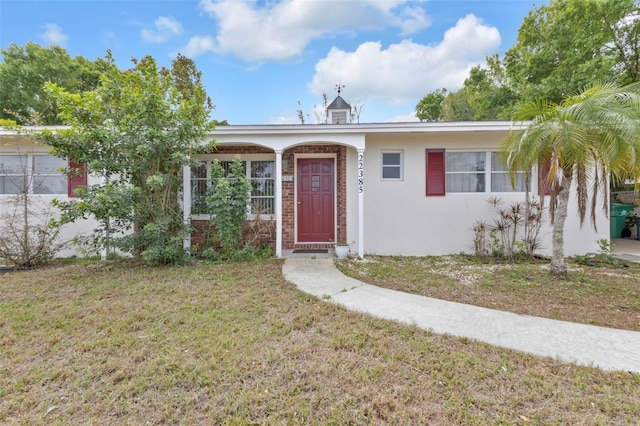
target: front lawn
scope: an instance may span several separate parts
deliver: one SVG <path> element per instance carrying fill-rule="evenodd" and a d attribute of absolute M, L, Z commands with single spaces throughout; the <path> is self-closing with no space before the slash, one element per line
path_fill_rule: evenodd
<path fill-rule="evenodd" d="M 616 268 L 606 264 L 598 267 L 588 266 L 569 261 L 569 275 L 564 278 L 554 277 L 549 274 L 548 261 L 537 261 L 503 262 L 460 255 L 441 257 L 367 257 L 363 260 L 347 260 L 338 262 L 338 267 L 343 273 L 371 284 L 406 292 L 452 301 L 517 313 L 629 330 L 640 331 L 640 264 L 619 261 Z"/>
<path fill-rule="evenodd" d="M 130 262 L 78 263 L 0 275 L 0 424 L 440 424 L 636 424 L 640 414 L 640 375 L 627 372 L 607 372 L 531 356 L 462 338 L 436 335 L 424 330 L 355 313 L 302 293 L 282 278 L 280 260 L 267 260 L 250 263 L 192 264 L 185 267 L 151 268 Z M 540 287 L 555 284 L 542 281 Z"/>

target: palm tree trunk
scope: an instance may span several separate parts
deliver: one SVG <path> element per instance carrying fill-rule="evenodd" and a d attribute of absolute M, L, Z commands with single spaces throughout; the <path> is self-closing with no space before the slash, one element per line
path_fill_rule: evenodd
<path fill-rule="evenodd" d="M 572 176 L 572 172 L 565 172 L 561 190 L 558 195 L 558 199 L 554 217 L 552 236 L 552 256 L 550 269 L 551 275 L 562 276 L 567 276 L 567 267 L 564 261 L 564 226 L 567 215 L 568 206 Z"/>

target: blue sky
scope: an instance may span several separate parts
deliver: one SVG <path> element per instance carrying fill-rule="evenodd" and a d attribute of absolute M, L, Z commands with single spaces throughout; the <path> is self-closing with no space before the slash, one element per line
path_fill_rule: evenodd
<path fill-rule="evenodd" d="M 514 0 L 439 0 L 418 1 L 396 0 L 144 0 L 130 1 L 56 0 L 50 1 L 0 0 L 0 48 L 13 43 L 23 45 L 30 41 L 44 45 L 59 44 L 73 56 L 80 55 L 92 60 L 103 56 L 109 48 L 121 69 L 131 67 L 130 59 L 151 55 L 162 65 L 168 65 L 178 52 L 194 59 L 203 76 L 203 82 L 216 107 L 212 117 L 233 124 L 265 124 L 298 123 L 296 110 L 303 109 L 308 123 L 316 123 L 316 108 L 322 104 L 322 94 L 327 93 L 330 102 L 336 95 L 336 84 L 345 85 L 341 96 L 353 105 L 362 105 L 361 122 L 415 121 L 414 107 L 426 93 L 442 87 L 455 91 L 461 86 L 471 67 L 483 63 L 487 55 L 504 52 L 514 44 L 523 19 L 532 7 L 546 1 Z"/>

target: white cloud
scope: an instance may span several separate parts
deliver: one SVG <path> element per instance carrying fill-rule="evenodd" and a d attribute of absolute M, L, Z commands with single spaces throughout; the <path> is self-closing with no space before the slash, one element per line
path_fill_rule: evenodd
<path fill-rule="evenodd" d="M 203 37 L 199 36 L 193 36 L 189 41 L 187 45 L 180 50 L 180 53 L 192 59 L 203 54 L 207 52 L 211 52 L 215 50 L 214 46 L 215 42 L 213 38 L 208 36 Z"/>
<path fill-rule="evenodd" d="M 395 116 L 385 121 L 387 122 L 417 122 L 421 121 L 416 117 L 415 112 L 415 111 L 406 114 Z"/>
<path fill-rule="evenodd" d="M 181 23 L 172 18 L 161 16 L 156 19 L 154 23 L 155 30 L 150 30 L 144 27 L 141 32 L 141 36 L 144 41 L 152 43 L 162 43 L 167 41 L 172 36 L 180 35 L 183 30 Z"/>
<path fill-rule="evenodd" d="M 49 24 L 51 23 L 43 25 L 45 30 L 41 36 L 48 44 L 53 45 L 63 45 L 68 40 L 68 36 L 63 33 L 61 27 L 56 24 Z"/>
<path fill-rule="evenodd" d="M 406 40 L 383 49 L 380 42 L 367 42 L 362 44 L 352 53 L 333 47 L 325 58 L 320 60 L 315 67 L 316 72 L 309 86 L 310 91 L 317 95 L 332 89 L 338 81 L 346 85 L 346 92 L 351 99 L 364 98 L 376 99 L 387 103 L 400 105 L 409 102 L 416 102 L 427 93 L 439 88 L 457 89 L 462 85 L 471 67 L 483 63 L 486 56 L 496 51 L 500 43 L 500 34 L 496 28 L 487 26 L 480 19 L 473 15 L 467 15 L 445 32 L 443 40 L 439 44 L 425 45 Z"/>
<path fill-rule="evenodd" d="M 291 116 L 287 117 L 283 116 L 276 116 L 278 117 L 274 117 L 267 120 L 266 124 L 280 125 L 291 124 L 300 124 L 299 118 Z"/>
<path fill-rule="evenodd" d="M 294 59 L 299 56 L 310 41 L 339 32 L 351 32 L 361 30 L 383 29 L 390 26 L 399 28 L 401 34 L 412 34 L 428 26 L 430 21 L 423 9 L 413 6 L 405 6 L 410 0 L 361 0 L 355 1 L 333 0 L 318 1 L 300 0 L 288 0 L 260 3 L 249 0 L 200 0 L 200 9 L 217 20 L 219 31 L 216 37 L 216 49 L 218 53 L 232 54 L 248 62 L 262 62 L 270 60 L 283 61 Z"/>

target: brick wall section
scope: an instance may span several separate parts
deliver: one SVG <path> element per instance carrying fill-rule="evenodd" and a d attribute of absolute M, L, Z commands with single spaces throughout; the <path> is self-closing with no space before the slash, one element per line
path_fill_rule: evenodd
<path fill-rule="evenodd" d="M 257 146 L 215 146 L 210 150 L 203 153 L 214 154 L 273 154 L 274 150 L 263 147 Z"/>
<path fill-rule="evenodd" d="M 337 241 L 346 241 L 346 207 L 346 147 L 339 145 L 323 145 L 319 144 L 299 146 L 288 149 L 283 152 L 283 164 L 288 164 L 288 169 L 283 169 L 283 175 L 294 175 L 294 155 L 299 154 L 325 154 L 329 155 L 336 154 L 336 181 L 337 223 Z M 283 249 L 293 249 L 295 240 L 295 181 L 282 182 L 282 213 Z M 232 154 L 252 154 L 273 153 L 271 149 L 255 146 L 220 146 L 212 149 L 209 153 Z M 195 230 L 191 237 L 193 246 L 202 246 L 205 242 L 205 235 L 210 226 L 209 221 L 192 220 Z M 275 250 L 275 221 L 271 221 L 273 227 L 269 234 L 259 240 L 265 243 L 269 243 Z M 326 248 L 332 244 L 297 244 L 301 247 L 312 248 Z"/>

